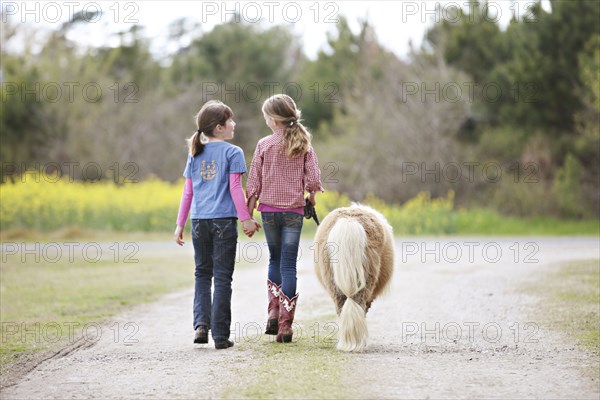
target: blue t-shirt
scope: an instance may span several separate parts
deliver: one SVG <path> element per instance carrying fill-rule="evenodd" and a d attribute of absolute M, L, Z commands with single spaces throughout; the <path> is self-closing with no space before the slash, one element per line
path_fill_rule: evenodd
<path fill-rule="evenodd" d="M 241 148 L 226 142 L 211 142 L 206 144 L 202 153 L 194 157 L 189 154 L 183 177 L 192 179 L 193 187 L 193 196 L 191 208 L 191 219 L 205 219 L 237 217 L 237 212 L 229 188 L 229 173 L 246 173 L 245 159 Z"/>

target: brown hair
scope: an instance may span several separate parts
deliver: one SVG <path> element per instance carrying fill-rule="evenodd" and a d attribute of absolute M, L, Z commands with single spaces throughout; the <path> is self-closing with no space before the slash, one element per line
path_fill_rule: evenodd
<path fill-rule="evenodd" d="M 233 117 L 233 112 L 229 106 L 217 100 L 211 100 L 204 104 L 196 116 L 196 122 L 198 129 L 191 138 L 187 139 L 190 153 L 193 156 L 201 154 L 204 149 L 204 142 L 203 137 L 213 137 L 213 130 L 219 125 L 225 126 L 227 120 Z"/>
<path fill-rule="evenodd" d="M 295 102 L 290 96 L 283 94 L 279 94 L 271 97 L 264 102 L 262 107 L 262 111 L 277 122 L 284 125 L 283 141 L 287 156 L 291 158 L 303 155 L 309 151 L 311 143 L 311 135 L 305 127 L 300 123 L 301 112 L 296 106 Z"/>

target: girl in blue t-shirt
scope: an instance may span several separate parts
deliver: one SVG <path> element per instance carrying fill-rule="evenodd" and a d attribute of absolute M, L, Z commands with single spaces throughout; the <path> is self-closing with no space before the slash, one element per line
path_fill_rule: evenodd
<path fill-rule="evenodd" d="M 226 142 L 234 137 L 235 124 L 232 109 L 220 101 L 209 101 L 201 109 L 196 117 L 198 129 L 189 140 L 189 153 L 186 166 L 183 174 L 186 178 L 174 235 L 176 243 L 183 245 L 183 231 L 190 209 L 192 224 L 192 241 L 194 249 L 195 267 L 195 290 L 193 310 L 193 321 L 195 332 L 194 343 L 208 343 L 208 332 L 211 331 L 216 349 L 224 349 L 233 346 L 233 342 L 229 340 L 231 320 L 231 286 L 235 260 L 238 234 L 237 229 L 237 217 L 242 221 L 244 232 L 251 237 L 261 226 L 249 215 L 241 183 L 241 175 L 246 172 L 245 161 L 242 149 Z M 210 293 L 214 276 L 214 296 Z"/>

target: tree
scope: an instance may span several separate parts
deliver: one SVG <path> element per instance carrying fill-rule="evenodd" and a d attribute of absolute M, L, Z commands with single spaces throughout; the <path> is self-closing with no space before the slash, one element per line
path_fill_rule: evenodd
<path fill-rule="evenodd" d="M 583 209 L 581 201 L 581 185 L 582 169 L 581 165 L 575 157 L 570 153 L 566 156 L 564 166 L 558 170 L 555 179 L 553 189 L 559 204 L 561 213 L 565 216 L 570 217 L 581 217 L 583 214 Z"/>
<path fill-rule="evenodd" d="M 511 83 L 518 92 L 514 100 L 499 102 L 496 110 L 501 112 L 504 121 L 533 128 L 540 128 L 553 137 L 574 131 L 574 116 L 583 106 L 576 90 L 581 86 L 578 61 L 579 54 L 592 35 L 598 32 L 598 20 L 600 20 L 600 3 L 586 0 L 552 2 L 552 11 L 546 12 L 538 2 L 532 10 L 534 21 L 527 23 L 512 23 L 506 34 L 519 36 L 520 40 L 514 42 L 512 56 L 504 68 L 497 73 L 498 77 Z"/>
<path fill-rule="evenodd" d="M 586 45 L 579 58 L 580 76 L 583 85 L 581 89 L 581 96 L 584 106 L 582 110 L 576 114 L 576 135 L 573 145 L 573 152 L 584 168 L 582 175 L 582 196 L 588 209 L 592 210 L 596 216 L 600 215 L 600 84 L 600 33 L 592 37 Z"/>
<path fill-rule="evenodd" d="M 446 18 L 440 18 L 440 23 L 431 28 L 425 35 L 427 46 L 440 48 L 447 63 L 469 74 L 478 84 L 485 84 L 490 71 L 499 63 L 507 59 L 508 55 L 508 50 L 503 40 L 502 33 L 499 26 L 496 22 L 496 16 L 491 15 L 487 2 L 470 1 L 468 12 L 459 7 L 451 5 L 442 11 L 438 10 L 439 15 Z"/>
<path fill-rule="evenodd" d="M 600 3 L 592 0 L 575 0 L 571 1 L 551 1 L 552 11 L 546 12 L 539 1 L 529 8 L 529 13 L 520 20 L 513 18 L 506 31 L 502 32 L 492 18 L 486 13 L 487 7 L 485 2 L 478 7 L 472 1 L 469 11 L 455 10 L 457 23 L 445 20 L 430 30 L 426 36 L 430 45 L 442 47 L 445 58 L 448 63 L 470 74 L 477 83 L 494 85 L 495 90 L 479 102 L 483 107 L 478 123 L 497 125 L 505 124 L 527 129 L 532 132 L 538 129 L 554 137 L 574 131 L 574 116 L 583 106 L 576 89 L 581 86 L 578 57 L 584 46 L 591 36 L 598 32 L 598 21 L 600 17 Z"/>
<path fill-rule="evenodd" d="M 169 70 L 170 75 L 182 91 L 191 86 L 197 90 L 196 112 L 205 101 L 215 98 L 223 101 L 232 107 L 238 124 L 236 130 L 241 133 L 234 142 L 246 149 L 253 148 L 266 129 L 260 109 L 263 101 L 273 94 L 285 92 L 293 97 L 297 94 L 294 78 L 304 59 L 297 41 L 287 28 L 276 26 L 265 30 L 260 24 L 236 23 L 234 18 L 229 22 L 217 26 L 211 31 L 194 39 L 190 45 L 180 50 L 174 58 Z"/>
<path fill-rule="evenodd" d="M 360 85 L 360 81 L 370 75 L 381 75 L 380 65 L 393 56 L 383 49 L 377 40 L 374 28 L 368 21 L 360 21 L 360 29 L 357 34 L 352 31 L 346 18 L 340 17 L 337 26 L 337 32 L 333 34 L 328 33 L 328 49 L 319 51 L 316 60 L 306 62 L 300 74 L 298 79 L 302 87 L 307 88 L 307 95 L 299 102 L 306 125 L 318 131 L 320 136 L 326 136 L 330 134 L 329 123 L 333 120 L 335 112 L 347 113 L 343 100 L 346 95 L 357 90 Z"/>
<path fill-rule="evenodd" d="M 414 59 L 409 65 L 395 58 L 389 58 L 380 66 L 380 74 L 371 74 L 367 65 L 359 72 L 355 90 L 345 92 L 342 101 L 346 112 L 336 112 L 330 126 L 333 134 L 318 149 L 321 164 L 325 166 L 327 187 L 348 193 L 353 200 L 362 200 L 371 193 L 389 202 L 403 202 L 415 196 L 421 191 L 428 191 L 433 196 L 445 196 L 448 190 L 460 185 L 461 178 L 455 182 L 441 177 L 441 170 L 450 164 L 460 165 L 462 152 L 455 138 L 469 111 L 469 106 L 466 96 L 451 102 L 433 95 L 426 96 L 406 90 L 408 85 L 439 80 L 446 82 L 464 82 L 468 76 L 452 68 L 425 57 Z"/>

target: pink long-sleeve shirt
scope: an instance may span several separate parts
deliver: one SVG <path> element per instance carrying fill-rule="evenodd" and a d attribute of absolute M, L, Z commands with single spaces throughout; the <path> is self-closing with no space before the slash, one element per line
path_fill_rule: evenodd
<path fill-rule="evenodd" d="M 229 175 L 229 190 L 233 200 L 240 221 L 251 219 L 246 204 L 244 193 L 242 188 L 241 179 L 242 173 L 233 173 Z M 177 218 L 177 225 L 184 227 L 188 217 L 194 193 L 193 192 L 192 178 L 187 178 L 185 182 Z"/>

